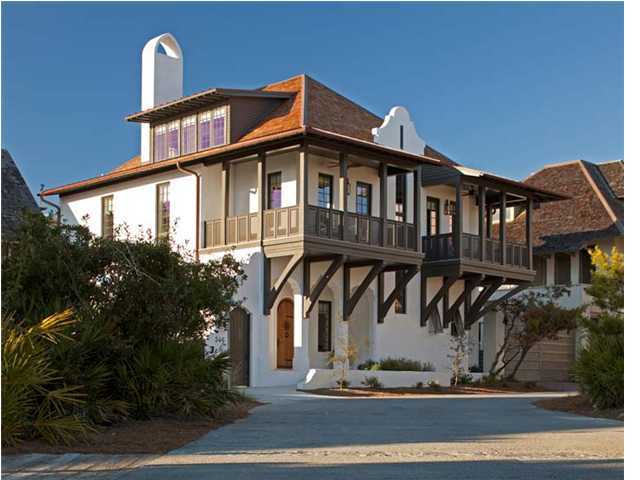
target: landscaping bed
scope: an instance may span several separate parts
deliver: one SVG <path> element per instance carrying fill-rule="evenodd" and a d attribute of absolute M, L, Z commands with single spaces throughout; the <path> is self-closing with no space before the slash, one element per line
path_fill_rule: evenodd
<path fill-rule="evenodd" d="M 534 405 L 548 410 L 559 411 L 580 415 L 599 418 L 605 418 L 624 421 L 624 409 L 605 409 L 599 410 L 594 408 L 588 398 L 582 395 L 564 397 L 544 399 L 536 401 Z"/>
<path fill-rule="evenodd" d="M 525 393 L 536 392 L 544 392 L 549 390 L 538 385 L 527 383 L 512 382 L 514 383 L 495 385 L 488 385 L 476 384 L 434 388 L 430 387 L 418 388 L 413 387 L 409 388 L 359 388 L 359 387 L 339 389 L 340 388 L 325 388 L 309 390 L 303 390 L 307 393 L 331 396 L 356 397 L 397 397 L 452 394 L 468 395 Z"/>
<path fill-rule="evenodd" d="M 251 409 L 262 404 L 252 400 L 246 400 L 241 403 L 227 407 L 215 418 L 184 419 L 172 418 L 156 418 L 148 420 L 128 420 L 101 429 L 97 432 L 90 434 L 84 442 L 80 440 L 67 445 L 51 445 L 40 440 L 25 441 L 16 447 L 2 447 L 2 454 L 17 454 L 40 453 L 54 454 L 75 453 L 119 454 L 161 454 L 181 447 L 201 437 L 210 431 L 218 428 L 248 416 Z"/>

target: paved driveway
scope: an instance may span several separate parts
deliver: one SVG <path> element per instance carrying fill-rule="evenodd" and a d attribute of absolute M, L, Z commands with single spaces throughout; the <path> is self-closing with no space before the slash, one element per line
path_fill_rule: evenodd
<path fill-rule="evenodd" d="M 256 396 L 272 403 L 256 408 L 248 418 L 210 433 L 183 448 L 159 457 L 149 457 L 135 467 L 102 473 L 106 478 L 141 479 L 191 479 L 200 478 L 241 480 L 246 479 L 341 479 L 345 478 L 460 479 L 602 479 L 623 478 L 623 428 L 620 422 L 589 418 L 541 410 L 531 404 L 532 398 L 467 398 L 339 399 L 307 396 L 282 389 L 262 389 Z M 90 470 L 72 478 L 93 478 Z M 55 478 L 63 478 L 66 474 L 61 470 Z"/>

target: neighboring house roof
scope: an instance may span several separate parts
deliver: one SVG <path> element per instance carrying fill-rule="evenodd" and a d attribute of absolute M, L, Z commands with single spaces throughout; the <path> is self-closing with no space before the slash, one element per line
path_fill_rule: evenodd
<path fill-rule="evenodd" d="M 2 163 L 1 167 L 2 211 L 1 219 L 2 223 L 1 228 L 1 234 L 3 240 L 11 239 L 17 232 L 20 226 L 22 215 L 24 210 L 39 212 L 39 208 L 16 164 L 7 150 L 2 149 L 1 159 Z"/>
<path fill-rule="evenodd" d="M 543 187 L 568 196 L 569 199 L 541 205 L 533 211 L 532 222 L 535 252 L 539 254 L 576 251 L 603 239 L 624 235 L 624 207 L 622 199 L 616 193 L 623 192 L 624 180 L 624 165 L 622 161 L 597 164 L 579 160 L 559 164 L 549 165 L 525 179 L 523 183 L 536 187 Z M 507 236 L 508 240 L 525 241 L 525 214 L 523 213 L 507 225 Z"/>
<path fill-rule="evenodd" d="M 131 121 L 150 121 L 145 119 L 171 115 L 186 108 L 195 108 L 209 102 L 220 101 L 223 96 L 237 98 L 244 97 L 265 98 L 278 104 L 273 110 L 262 117 L 233 143 L 159 162 L 142 164 L 139 156 L 134 157 L 107 173 L 93 178 L 45 190 L 42 195 L 63 195 L 132 178 L 175 168 L 177 163 L 186 165 L 207 158 L 214 158 L 218 155 L 253 147 L 263 142 L 276 141 L 299 135 L 309 135 L 349 142 L 358 146 L 402 156 L 413 161 L 452 166 L 459 165 L 427 144 L 423 155 L 416 155 L 374 143 L 372 129 L 381 126 L 383 119 L 305 74 L 298 76 L 253 90 L 211 89 L 161 105 L 126 117 Z"/>

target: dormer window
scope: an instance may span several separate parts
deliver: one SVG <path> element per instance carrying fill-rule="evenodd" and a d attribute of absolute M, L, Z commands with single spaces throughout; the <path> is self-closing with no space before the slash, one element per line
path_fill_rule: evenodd
<path fill-rule="evenodd" d="M 192 153 L 196 151 L 196 115 L 192 115 L 182 119 L 182 154 Z"/>
<path fill-rule="evenodd" d="M 160 161 L 168 159 L 225 144 L 227 137 L 227 124 L 226 120 L 227 112 L 227 107 L 220 107 L 188 116 L 170 122 L 154 126 L 154 142 L 153 146 L 154 154 L 154 161 Z"/>

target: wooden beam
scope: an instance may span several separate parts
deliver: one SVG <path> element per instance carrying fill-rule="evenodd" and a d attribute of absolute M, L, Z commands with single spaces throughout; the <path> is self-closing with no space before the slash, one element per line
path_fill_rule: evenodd
<path fill-rule="evenodd" d="M 453 284 L 449 284 L 443 292 L 442 303 L 442 320 L 443 328 L 448 328 L 450 321 L 448 315 L 450 308 L 450 289 Z"/>
<path fill-rule="evenodd" d="M 500 298 L 486 303 L 485 307 L 480 310 L 477 315 L 479 319 L 488 313 L 498 305 L 503 303 L 524 290 L 530 286 L 525 284 L 526 285 L 519 285 L 511 289 Z"/>
<path fill-rule="evenodd" d="M 221 228 L 222 232 L 222 244 L 227 245 L 226 232 L 227 220 L 229 208 L 229 177 L 230 175 L 228 162 L 223 162 L 221 174 L 221 191 L 222 219 L 223 219 Z"/>
<path fill-rule="evenodd" d="M 305 308 L 304 317 L 307 318 L 318 300 L 323 290 L 334 275 L 344 263 L 346 257 L 343 255 L 336 255 L 324 274 L 320 277 L 308 296 L 307 298 L 305 295 Z"/>
<path fill-rule="evenodd" d="M 456 258 L 461 258 L 462 254 L 461 247 L 463 211 L 462 204 L 462 183 L 458 182 L 456 185 L 456 197 L 455 222 L 453 227 L 454 233 L 454 249 L 456 253 Z"/>
<path fill-rule="evenodd" d="M 384 303 L 385 289 L 385 272 L 384 270 L 378 274 L 377 281 L 377 323 L 384 323 L 384 316 L 382 313 Z"/>
<path fill-rule="evenodd" d="M 444 295 L 445 291 L 448 291 L 449 287 L 459 278 L 456 277 L 444 277 L 442 286 L 440 288 L 426 307 L 423 313 L 424 317 L 420 321 L 421 326 L 426 326 L 429 317 L 432 312 L 437 306 L 437 305 Z"/>
<path fill-rule="evenodd" d="M 387 168 L 387 164 L 381 161 L 379 168 L 380 191 L 379 196 L 380 203 L 379 208 L 380 209 L 379 216 L 381 220 L 381 229 L 380 233 L 381 237 L 380 242 L 381 246 L 385 246 L 386 225 L 387 213 Z"/>
<path fill-rule="evenodd" d="M 427 282 L 428 278 L 427 269 L 425 264 L 422 264 L 420 271 L 420 296 L 419 323 L 421 327 L 426 326 L 426 321 L 425 312 L 427 307 L 426 303 L 427 299 Z"/>
<path fill-rule="evenodd" d="M 502 190 L 500 198 L 500 236 L 501 258 L 501 263 L 503 266 L 506 262 L 506 193 Z"/>
<path fill-rule="evenodd" d="M 465 319 L 465 329 L 469 329 L 479 318 L 478 313 L 493 294 L 503 283 L 506 279 L 499 277 L 497 277 L 488 285 L 485 288 L 473 303 L 469 311 L 469 317 Z"/>
<path fill-rule="evenodd" d="M 404 270 L 399 280 L 395 285 L 393 290 L 388 297 L 384 302 L 382 306 L 382 318 L 386 317 L 386 315 L 393 304 L 401 294 L 406 287 L 410 280 L 415 276 L 418 271 L 418 266 L 410 266 Z"/>
<path fill-rule="evenodd" d="M 306 208 L 308 201 L 308 187 L 309 181 L 308 176 L 309 172 L 308 161 L 308 147 L 304 143 L 300 150 L 299 157 L 298 182 L 299 186 L 298 191 L 299 196 L 298 201 L 299 208 L 298 215 L 298 224 L 301 232 L 303 235 L 306 223 L 305 217 L 306 215 Z"/>
<path fill-rule="evenodd" d="M 422 239 L 421 230 L 421 189 L 420 185 L 421 175 L 421 168 L 420 166 L 413 172 L 413 187 L 414 185 L 413 194 L 414 198 L 413 209 L 413 217 L 416 236 L 415 240 L 416 244 L 416 251 L 421 252 L 421 237 Z"/>
<path fill-rule="evenodd" d="M 533 199 L 529 196 L 526 206 L 526 239 L 528 255 L 528 265 L 529 269 L 533 270 L 533 230 L 532 226 L 533 204 Z"/>
<path fill-rule="evenodd" d="M 346 153 L 340 151 L 339 156 L 339 198 L 338 209 L 342 210 L 343 212 L 347 212 L 348 206 L 348 162 Z"/>
<path fill-rule="evenodd" d="M 464 284 L 464 288 L 457 298 L 453 303 L 448 310 L 444 315 L 445 319 L 445 326 L 449 324 L 455 313 L 460 307 L 465 300 L 469 295 L 473 289 L 477 287 L 482 281 L 485 277 L 482 275 L 477 275 L 465 279 Z"/>
<path fill-rule="evenodd" d="M 350 316 L 353 312 L 359 301 L 373 280 L 383 271 L 384 265 L 382 261 L 377 261 L 371 268 L 352 296 L 350 293 L 350 282 L 345 281 L 344 291 L 346 291 L 345 304 L 343 312 L 344 320 L 348 320 Z M 349 279 L 348 274 L 344 279 Z M 345 270 L 349 270 L 349 268 L 345 266 Z"/>
<path fill-rule="evenodd" d="M 480 246 L 480 261 L 483 262 L 485 261 L 486 249 L 486 231 L 485 226 L 486 204 L 486 187 L 483 185 L 479 187 L 478 221 L 479 228 Z M 491 221 L 489 218 L 489 223 Z"/>
<path fill-rule="evenodd" d="M 290 276 L 302 260 L 303 258 L 303 253 L 295 253 L 291 258 L 285 267 L 272 287 L 265 287 L 266 291 L 265 299 L 264 312 L 265 315 L 269 315 L 272 307 L 279 294 Z M 264 269 L 268 271 L 269 275 L 268 278 L 265 271 L 265 281 L 270 282 L 270 272 L 271 268 L 270 263 L 271 259 L 267 259 L 269 263 L 269 267 Z"/>
<path fill-rule="evenodd" d="M 264 193 L 266 189 L 266 177 L 265 173 L 266 169 L 266 154 L 262 152 L 258 155 L 257 166 L 257 186 L 258 212 L 259 224 L 258 229 L 259 233 L 258 238 L 262 242 L 264 236 L 263 231 L 264 196 Z"/>

